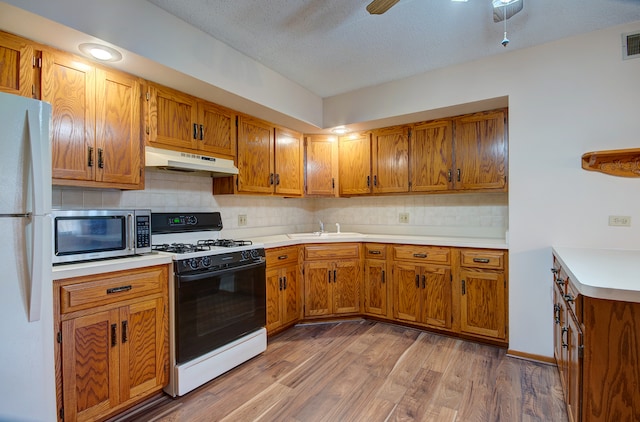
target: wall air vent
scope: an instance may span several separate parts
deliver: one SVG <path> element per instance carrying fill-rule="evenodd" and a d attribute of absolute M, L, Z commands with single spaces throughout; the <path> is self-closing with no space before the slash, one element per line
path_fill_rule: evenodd
<path fill-rule="evenodd" d="M 640 58 L 640 31 L 638 32 L 622 34 L 623 50 L 623 59 Z"/>

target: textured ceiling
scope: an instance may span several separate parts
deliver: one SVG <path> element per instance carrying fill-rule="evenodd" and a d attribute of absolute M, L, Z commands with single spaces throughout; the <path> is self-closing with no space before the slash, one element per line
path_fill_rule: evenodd
<path fill-rule="evenodd" d="M 509 44 L 506 48 L 501 45 L 504 23 L 494 23 L 491 0 L 469 0 L 465 2 L 453 2 L 449 0 L 401 0 L 384 15 L 372 16 L 364 9 L 370 0 L 189 0 L 147 0 L 322 97 L 326 97 L 456 64 L 474 60 L 616 25 L 640 20 L 640 0 L 524 0 L 524 9 L 507 21 Z"/>

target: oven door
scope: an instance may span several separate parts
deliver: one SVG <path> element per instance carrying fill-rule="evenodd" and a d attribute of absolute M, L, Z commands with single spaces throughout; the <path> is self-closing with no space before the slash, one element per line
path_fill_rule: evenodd
<path fill-rule="evenodd" d="M 266 292 L 265 261 L 224 270 L 182 275 L 177 274 L 175 280 L 175 289 L 176 307 L 175 314 L 176 364 L 184 363 L 201 356 L 261 328 L 266 325 Z"/>

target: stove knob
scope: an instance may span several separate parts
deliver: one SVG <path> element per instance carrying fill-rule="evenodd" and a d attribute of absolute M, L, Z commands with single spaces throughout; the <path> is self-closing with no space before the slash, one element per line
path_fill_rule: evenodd
<path fill-rule="evenodd" d="M 199 263 L 198 259 L 194 258 L 191 258 L 188 262 L 190 268 L 194 270 L 198 268 L 199 267 Z"/>
<path fill-rule="evenodd" d="M 253 259 L 257 259 L 259 256 L 258 250 L 256 249 L 254 249 L 250 251 L 251 258 Z"/>
<path fill-rule="evenodd" d="M 204 268 L 206 268 L 210 267 L 211 263 L 211 258 L 208 256 L 204 256 L 206 257 L 202 257 L 201 264 Z"/>
<path fill-rule="evenodd" d="M 241 256 L 242 260 L 246 260 L 249 259 L 250 253 L 249 255 L 249 251 L 245 250 L 241 251 Z"/>
<path fill-rule="evenodd" d="M 186 218 L 186 224 L 189 225 L 196 225 L 198 221 L 197 217 L 196 217 L 192 215 Z"/>

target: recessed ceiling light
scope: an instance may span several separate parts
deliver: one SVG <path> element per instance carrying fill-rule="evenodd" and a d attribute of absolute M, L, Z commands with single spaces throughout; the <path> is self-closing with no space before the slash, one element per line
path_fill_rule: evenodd
<path fill-rule="evenodd" d="M 122 54 L 118 51 L 110 47 L 99 44 L 93 43 L 84 43 L 79 45 L 80 51 L 89 56 L 98 60 L 103 61 L 113 62 L 118 61 L 122 59 Z"/>
<path fill-rule="evenodd" d="M 348 131 L 346 127 L 342 126 L 339 126 L 332 129 L 331 130 L 332 133 L 340 135 L 348 133 Z"/>
<path fill-rule="evenodd" d="M 492 0 L 492 4 L 494 8 L 497 8 L 507 6 L 515 3 L 521 0 Z"/>

